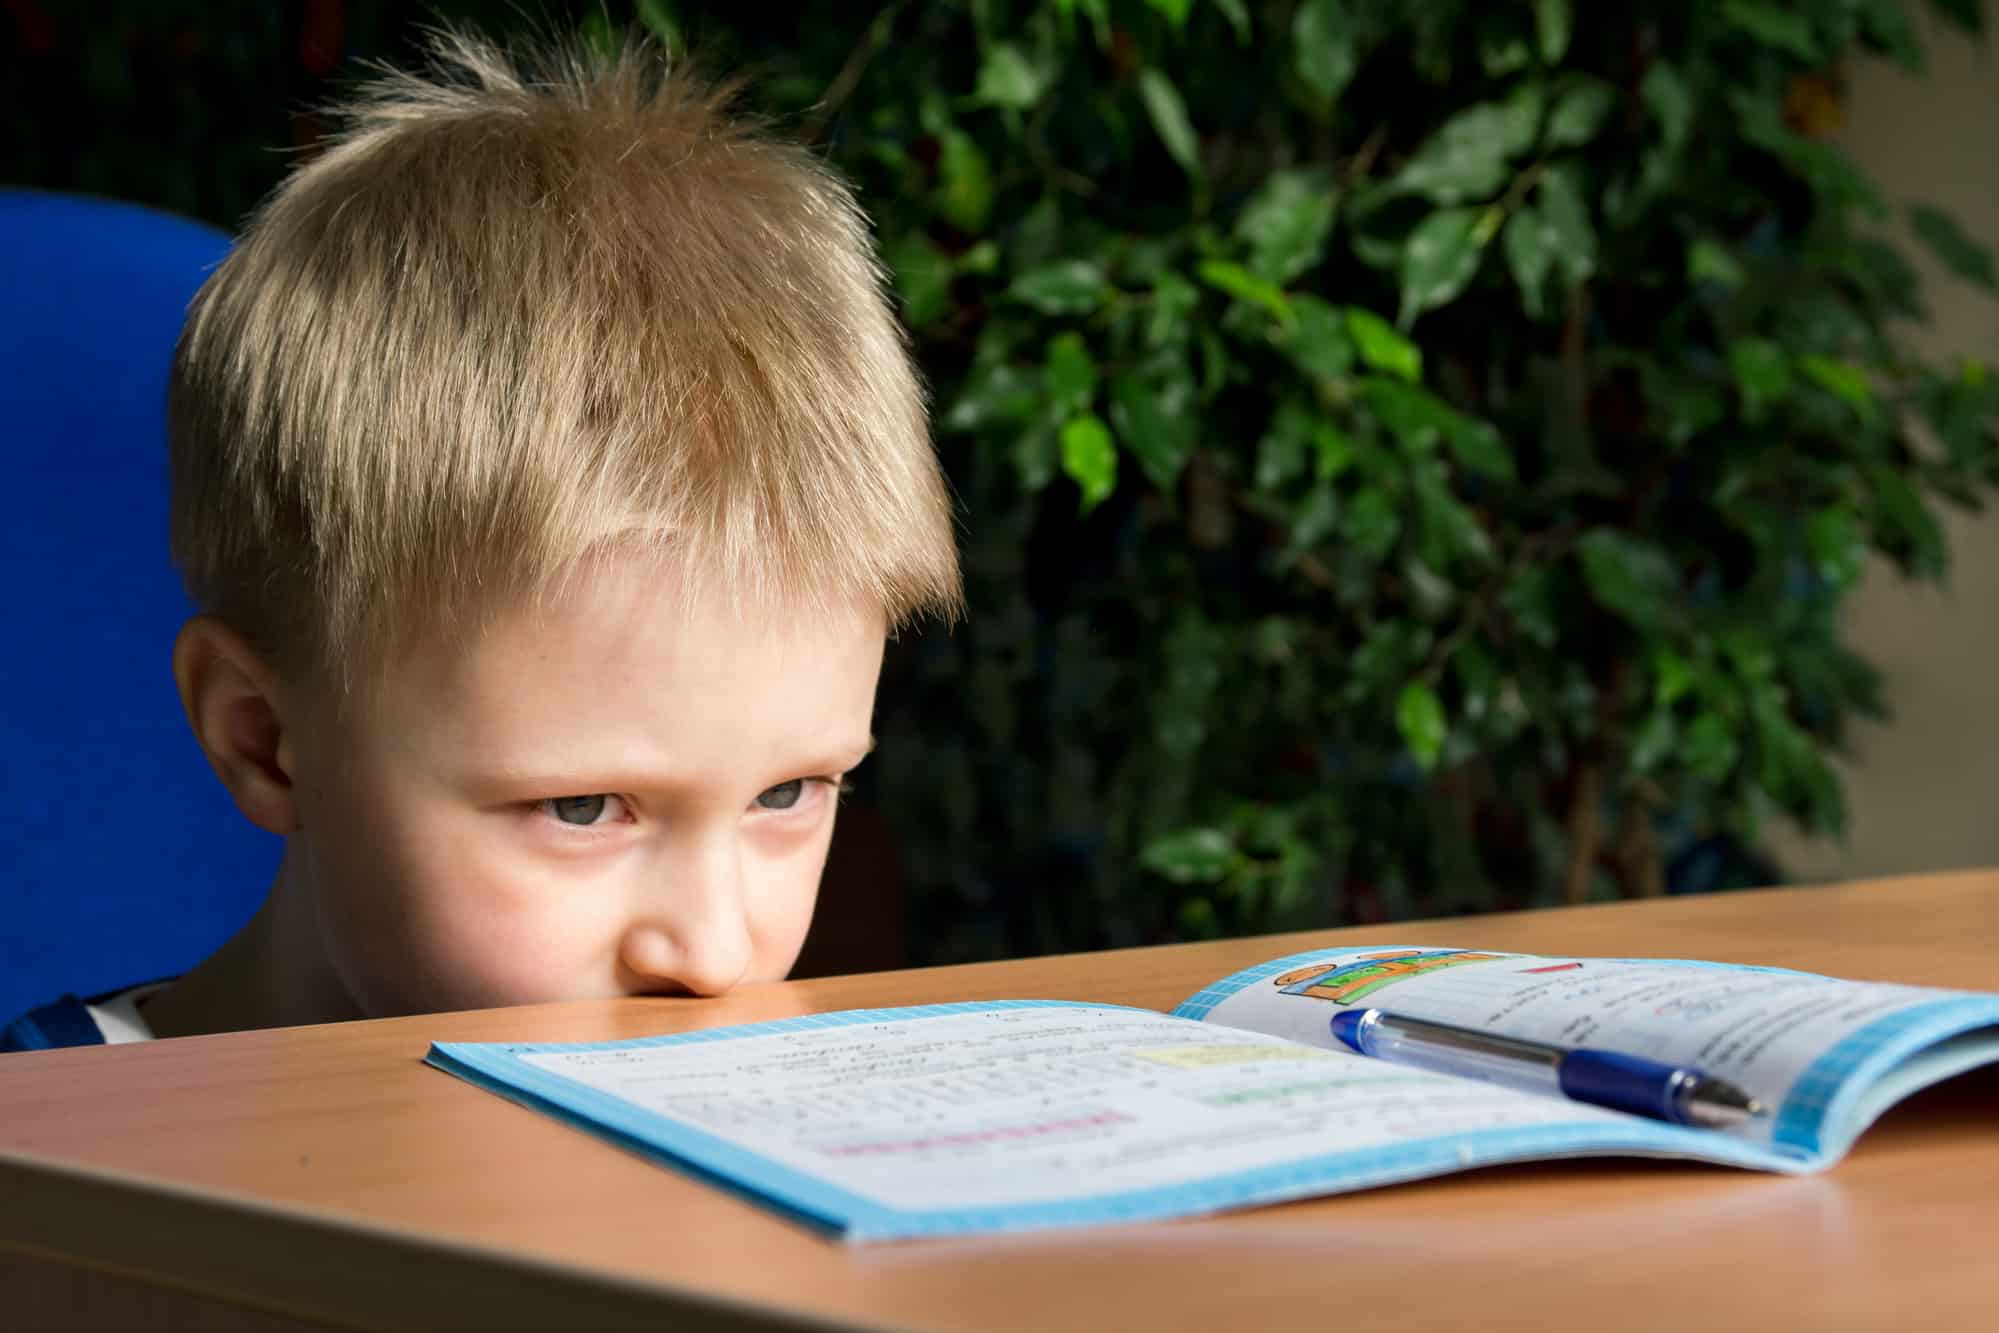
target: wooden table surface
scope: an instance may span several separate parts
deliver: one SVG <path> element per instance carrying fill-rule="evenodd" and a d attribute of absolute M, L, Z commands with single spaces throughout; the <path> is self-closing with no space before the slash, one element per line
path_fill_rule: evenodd
<path fill-rule="evenodd" d="M 1897 1108 L 1830 1174 L 1793 1180 L 1701 1166 L 1607 1161 L 1504 1167 L 1413 1185 L 1188 1221 L 849 1248 L 419 1063 L 432 1040 L 605 1040 L 860 1006 L 1046 996 L 1164 1008 L 1235 968 L 1310 946 L 1388 941 L 1537 952 L 1709 958 L 1797 967 L 1857 978 L 1999 990 L 1999 871 L 1637 903 L 774 984 L 711 1000 L 632 999 L 417 1017 L 0 1057 L 0 1326 L 28 1328 L 117 1314 L 126 1325 L 163 1328 L 896 1327 L 948 1330 L 1202 1329 L 1347 1322 L 1482 1329 L 1999 1328 L 1999 1073 L 1979 1070 Z"/>

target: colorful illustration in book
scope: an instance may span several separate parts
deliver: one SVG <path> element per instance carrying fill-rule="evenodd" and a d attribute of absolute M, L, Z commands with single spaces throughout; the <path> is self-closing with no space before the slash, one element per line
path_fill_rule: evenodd
<path fill-rule="evenodd" d="M 1517 956 L 1438 949 L 1403 949 L 1358 955 L 1332 964 L 1316 963 L 1273 977 L 1273 984 L 1286 994 L 1310 996 L 1345 1005 L 1352 1004 L 1395 982 L 1450 967 Z"/>

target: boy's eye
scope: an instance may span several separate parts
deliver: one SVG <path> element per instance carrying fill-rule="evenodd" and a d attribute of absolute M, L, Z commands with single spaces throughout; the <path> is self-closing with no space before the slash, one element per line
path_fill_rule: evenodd
<path fill-rule="evenodd" d="M 544 799 L 539 805 L 561 822 L 576 826 L 590 826 L 603 822 L 610 802 L 619 798 L 602 793 L 589 795 Z"/>
<path fill-rule="evenodd" d="M 804 791 L 805 780 L 795 779 L 778 785 L 766 790 L 755 799 L 759 808 L 770 810 L 788 810 L 796 805 Z"/>

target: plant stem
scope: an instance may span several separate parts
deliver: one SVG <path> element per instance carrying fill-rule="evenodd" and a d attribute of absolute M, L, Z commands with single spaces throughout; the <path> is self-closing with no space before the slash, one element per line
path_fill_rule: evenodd
<path fill-rule="evenodd" d="M 880 12 L 857 43 L 802 127 L 802 138 L 807 142 L 817 142 L 823 135 L 840 108 L 854 91 L 872 58 L 886 42 L 895 21 L 908 0 L 897 0 Z"/>
<path fill-rule="evenodd" d="M 1648 804 L 1634 792 L 1625 797 L 1620 813 L 1617 847 L 1617 859 L 1620 884 L 1626 898 L 1655 898 L 1663 896 L 1665 891 L 1664 869 Z"/>
<path fill-rule="evenodd" d="M 1576 767 L 1571 786 L 1567 823 L 1569 854 L 1564 876 L 1564 902 L 1570 905 L 1580 904 L 1587 898 L 1597 860 L 1601 839 L 1600 797 L 1601 791 L 1600 767 L 1595 760 L 1583 760 Z"/>

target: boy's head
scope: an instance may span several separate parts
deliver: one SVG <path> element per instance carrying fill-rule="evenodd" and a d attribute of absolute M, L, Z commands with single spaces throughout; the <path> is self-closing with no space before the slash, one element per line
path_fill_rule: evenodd
<path fill-rule="evenodd" d="M 489 44 L 448 36 L 426 74 L 385 77 L 354 102 L 346 132 L 275 192 L 196 300 L 175 359 L 170 398 L 173 551 L 203 611 L 177 643 L 175 669 L 195 732 L 246 814 L 289 839 L 265 932 L 307 984 L 368 1014 L 655 990 L 711 991 L 788 971 L 810 918 L 840 775 L 863 756 L 884 635 L 918 614 L 956 612 L 958 579 L 948 499 L 925 429 L 922 398 L 852 198 L 808 153 L 771 141 L 728 114 L 724 98 L 641 52 L 545 52 L 524 69 Z"/>

